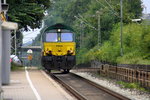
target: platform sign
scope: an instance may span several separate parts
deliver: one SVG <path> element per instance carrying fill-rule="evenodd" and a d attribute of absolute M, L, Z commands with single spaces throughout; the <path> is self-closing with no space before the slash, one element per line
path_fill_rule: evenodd
<path fill-rule="evenodd" d="M 27 59 L 31 61 L 33 57 L 32 56 L 33 51 L 30 49 L 27 51 L 28 57 L 27 55 Z"/>
<path fill-rule="evenodd" d="M 32 58 L 32 55 L 28 55 L 27 59 L 28 57 L 28 60 L 32 60 L 33 56 Z"/>
<path fill-rule="evenodd" d="M 6 19 L 6 18 L 3 11 L 2 13 L 1 11 L 0 16 L 2 22 L 7 20 Z"/>
<path fill-rule="evenodd" d="M 32 54 L 33 52 L 30 48 L 27 52 L 28 54 Z"/>

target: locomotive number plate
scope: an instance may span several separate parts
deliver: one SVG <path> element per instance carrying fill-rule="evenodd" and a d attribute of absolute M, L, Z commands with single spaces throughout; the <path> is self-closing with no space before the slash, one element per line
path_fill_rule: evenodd
<path fill-rule="evenodd" d="M 56 45 L 56 47 L 63 47 L 63 45 Z"/>

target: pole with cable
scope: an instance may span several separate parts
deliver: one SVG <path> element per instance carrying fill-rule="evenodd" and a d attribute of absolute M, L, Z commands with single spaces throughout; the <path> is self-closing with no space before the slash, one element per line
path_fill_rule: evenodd
<path fill-rule="evenodd" d="M 98 14 L 98 45 L 101 46 L 101 30 L 100 17 L 100 11 Z"/>
<path fill-rule="evenodd" d="M 122 38 L 123 28 L 123 0 L 121 0 L 120 3 L 121 10 L 120 15 L 121 16 L 120 25 L 121 29 L 120 34 L 120 45 L 121 49 L 120 47 L 120 53 L 122 57 L 123 55 L 123 42 Z"/>
<path fill-rule="evenodd" d="M 101 41 L 102 43 L 101 36 L 101 23 L 100 25 L 101 21 L 101 16 L 100 18 L 101 14 L 100 16 L 101 12 L 99 11 L 96 12 L 98 16 L 98 46 L 101 46 Z"/>
<path fill-rule="evenodd" d="M 80 29 L 81 27 L 80 34 L 80 49 L 82 48 L 82 44 L 83 36 L 82 38 L 83 34 L 82 36 L 83 32 L 83 28 L 82 30 L 83 26 L 83 21 L 81 21 L 80 24 Z"/>

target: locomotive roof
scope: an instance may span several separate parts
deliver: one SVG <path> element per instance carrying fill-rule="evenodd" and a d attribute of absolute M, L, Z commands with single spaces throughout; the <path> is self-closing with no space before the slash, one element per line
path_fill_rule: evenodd
<path fill-rule="evenodd" d="M 70 27 L 63 24 L 58 23 L 58 24 L 53 25 L 48 27 L 49 28 L 46 28 L 44 32 L 55 29 L 66 29 L 72 31 L 74 30 Z"/>

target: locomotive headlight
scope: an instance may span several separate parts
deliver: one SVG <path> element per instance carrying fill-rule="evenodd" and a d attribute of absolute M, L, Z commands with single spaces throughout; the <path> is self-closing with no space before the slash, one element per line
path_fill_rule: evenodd
<path fill-rule="evenodd" d="M 70 53 L 73 54 L 73 50 L 70 50 Z"/>
<path fill-rule="evenodd" d="M 61 32 L 61 29 L 56 30 L 59 32 Z"/>
<path fill-rule="evenodd" d="M 46 55 L 51 56 L 52 55 L 52 51 L 50 50 L 48 51 L 46 51 Z"/>
<path fill-rule="evenodd" d="M 46 51 L 46 54 L 50 53 L 48 52 L 50 51 Z"/>
<path fill-rule="evenodd" d="M 68 55 L 72 55 L 73 54 L 73 50 L 68 50 L 67 53 Z"/>

